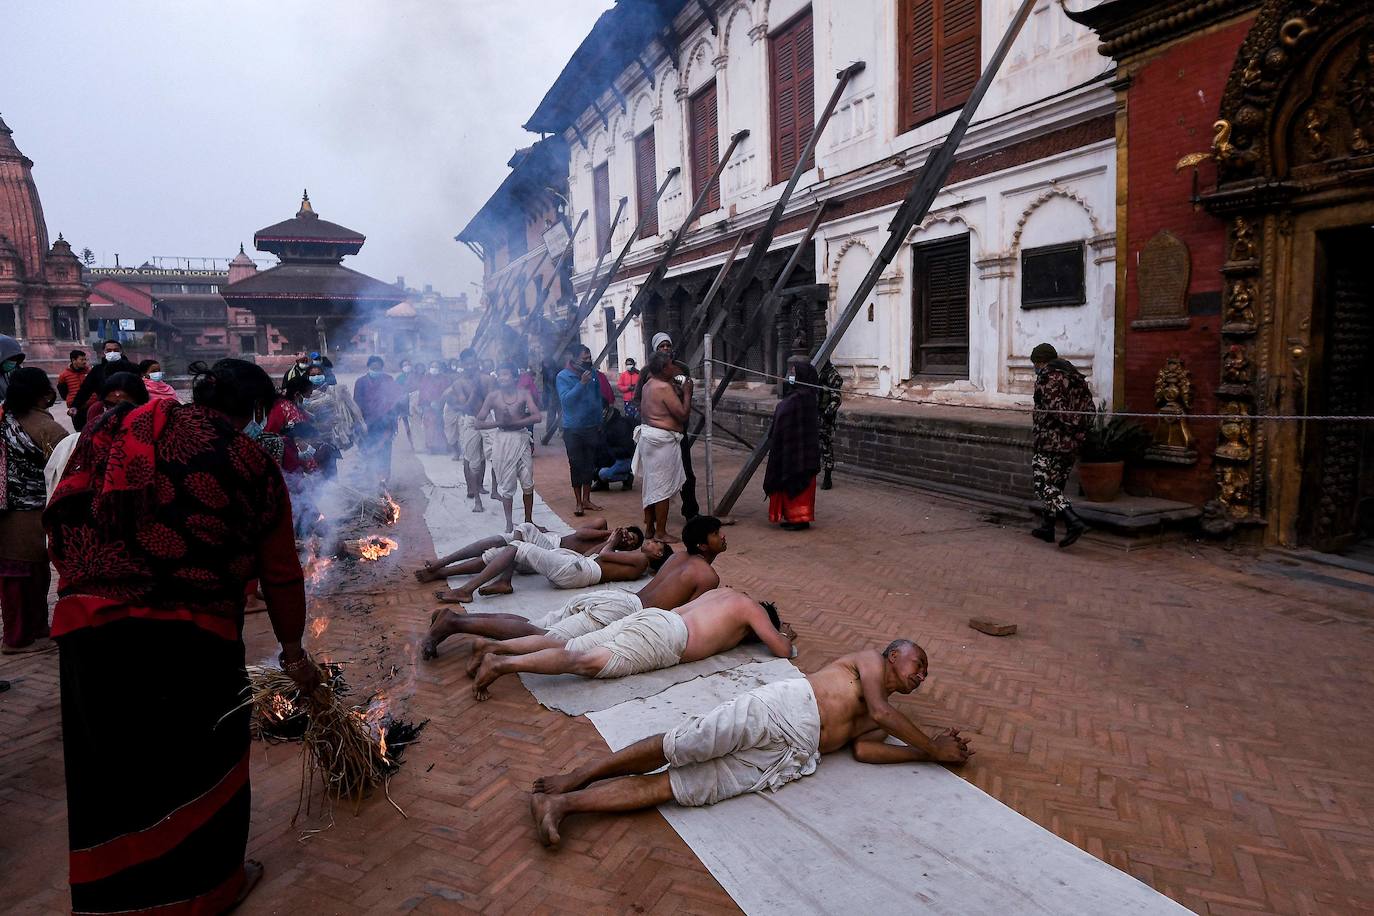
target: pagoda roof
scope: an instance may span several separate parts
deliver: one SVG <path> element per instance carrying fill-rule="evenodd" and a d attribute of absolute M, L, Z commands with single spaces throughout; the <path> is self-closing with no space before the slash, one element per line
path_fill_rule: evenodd
<path fill-rule="evenodd" d="M 335 223 L 321 219 L 314 211 L 307 194 L 303 193 L 301 207 L 294 217 L 261 229 L 254 234 L 254 246 L 263 250 L 263 243 L 284 243 L 317 242 L 337 246 L 341 249 L 351 247 L 352 251 L 343 253 L 356 253 L 363 245 L 365 238 L 363 234 Z"/>
<path fill-rule="evenodd" d="M 318 300 L 398 303 L 406 298 L 406 291 L 399 287 L 331 262 L 298 261 L 279 264 L 221 288 L 221 294 L 228 304 L 233 305 L 246 300 Z"/>

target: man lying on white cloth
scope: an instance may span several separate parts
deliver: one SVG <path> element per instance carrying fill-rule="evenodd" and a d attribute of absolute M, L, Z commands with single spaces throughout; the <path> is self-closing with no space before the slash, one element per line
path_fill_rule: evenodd
<path fill-rule="evenodd" d="M 481 570 L 487 563 L 481 559 L 488 551 L 522 541 L 553 549 L 564 548 L 588 555 L 602 548 L 611 535 L 606 518 L 590 518 L 572 532 L 561 537 L 551 533 L 532 522 L 517 524 L 511 532 L 484 538 L 466 545 L 447 555 L 424 563 L 414 574 L 419 582 L 434 581 L 456 575 L 470 575 Z M 622 544 L 622 549 L 635 550 L 643 543 L 643 533 L 638 527 L 631 526 L 625 529 L 627 537 Z M 531 574 L 532 569 L 524 568 L 516 571 Z"/>
<path fill-rule="evenodd" d="M 575 596 L 560 609 L 533 621 L 516 614 L 468 613 L 463 609 L 440 609 L 432 615 L 430 629 L 421 644 L 422 657 L 428 659 L 436 657 L 439 644 L 449 637 L 458 634 L 504 640 L 550 633 L 569 639 L 592 632 L 645 607 L 675 609 L 718 586 L 720 580 L 712 565 L 715 558 L 728 548 L 720 520 L 711 516 L 697 516 L 684 525 L 683 538 L 687 553 L 674 553 L 649 582 L 637 593 L 616 589 L 606 589 Z M 422 570 L 415 574 L 424 581 Z"/>
<path fill-rule="evenodd" d="M 618 678 L 703 659 L 733 648 L 751 637 L 765 644 L 776 657 L 793 658 L 795 632 L 778 618 L 776 607 L 729 588 L 717 588 L 674 611 L 648 607 L 615 621 L 601 629 L 569 639 L 549 634 L 504 641 L 478 640 L 467 670 L 474 678 L 473 697 L 485 701 L 491 684 L 505 674 L 520 672 L 575 675 L 599 679 Z"/>
<path fill-rule="evenodd" d="M 514 593 L 512 579 L 518 568 L 527 568 L 544 576 L 555 588 L 568 590 L 585 588 L 599 583 L 636 580 L 650 570 L 657 571 L 672 553 L 672 548 L 658 540 L 645 540 L 635 551 L 624 548 L 641 535 L 624 528 L 612 530 L 604 545 L 595 554 L 588 556 L 575 550 L 543 547 L 523 541 L 513 541 L 510 545 L 483 551 L 483 568 L 456 589 L 435 591 L 440 602 L 461 604 L 471 602 L 475 593 L 487 596 Z"/>
<path fill-rule="evenodd" d="M 773 790 L 815 771 L 821 755 L 849 746 L 859 762 L 879 764 L 929 761 L 960 765 L 973 754 L 957 730 L 948 729 L 932 739 L 888 701 L 892 692 L 911 694 L 928 675 L 926 652 L 908 640 L 897 639 L 880 652 L 872 648 L 847 655 L 809 676 L 770 683 L 725 702 L 703 716 L 695 716 L 669 732 L 648 737 L 604 758 L 560 776 L 536 779 L 530 807 L 540 838 L 547 847 L 559 844 L 561 821 L 570 813 L 622 813 L 673 801 L 685 806 L 709 805 L 740 794 Z M 889 735 L 905 744 L 886 744 Z"/>
<path fill-rule="evenodd" d="M 646 536 L 677 542 L 666 531 L 670 498 L 682 490 L 686 480 L 681 443 L 690 412 L 690 402 L 684 394 L 685 377 L 676 374 L 679 369 L 668 354 L 655 352 L 648 363 L 641 399 L 641 425 L 635 429 L 636 450 L 632 462 L 632 473 L 640 481 Z"/>

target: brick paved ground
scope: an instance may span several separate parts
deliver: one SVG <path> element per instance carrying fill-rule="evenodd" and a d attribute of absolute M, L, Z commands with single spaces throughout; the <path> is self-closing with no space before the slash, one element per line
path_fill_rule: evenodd
<path fill-rule="evenodd" d="M 1005 527 L 977 507 L 842 477 L 835 491 L 820 493 L 820 523 L 809 533 L 770 530 L 756 484 L 742 502 L 720 568 L 725 581 L 777 600 L 801 635 L 800 667 L 811 671 L 842 651 L 907 634 L 931 650 L 932 678 L 904 707 L 929 727 L 955 725 L 972 732 L 978 755 L 963 774 L 981 788 L 1056 833 L 1202 913 L 1351 912 L 1374 910 L 1374 750 L 1370 739 L 1374 585 L 1355 574 L 1293 566 L 1270 555 L 1182 544 L 1126 553 L 1096 540 L 1064 553 L 1029 538 L 1016 521 Z M 431 606 L 407 574 L 430 547 L 413 459 L 397 456 L 406 512 L 396 531 L 403 559 L 334 575 L 332 597 L 311 607 L 331 620 L 320 641 L 325 654 L 345 663 L 358 693 L 385 689 L 409 717 L 432 719 L 390 790 L 408 820 L 378 796 L 307 840 L 288 824 L 297 804 L 298 758 L 293 746 L 255 747 L 252 853 L 269 869 L 246 912 L 531 911 L 707 912 L 734 909 L 728 897 L 658 814 L 570 822 L 561 853 L 542 851 L 528 822 L 525 789 L 533 777 L 605 749 L 591 724 L 543 710 L 514 678 L 499 684 L 490 703 L 473 704 L 453 653 L 412 675 L 412 641 L 422 632 Z M 16 683 L 0 700 L 0 811 L 5 906 L 15 911 L 57 912 L 65 908 L 65 831 L 54 657 L 2 659 L 0 674 Z M 567 518 L 571 506 L 561 448 L 541 451 L 536 472 L 541 494 Z M 1013 619 L 1022 629 L 1011 639 L 988 638 L 965 627 L 973 613 Z M 596 493 L 615 524 L 637 519 L 638 493 Z M 250 658 L 271 650 L 265 617 L 248 619 Z M 130 738 L 155 753 L 156 732 Z M 738 462 L 724 457 L 722 477 Z"/>

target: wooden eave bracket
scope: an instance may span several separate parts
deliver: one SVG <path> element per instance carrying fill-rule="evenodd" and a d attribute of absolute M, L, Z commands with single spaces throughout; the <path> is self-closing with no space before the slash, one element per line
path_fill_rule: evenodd
<path fill-rule="evenodd" d="M 708 0 L 696 0 L 697 5 L 707 19 L 711 24 L 711 31 L 713 36 L 719 36 L 719 19 L 716 12 Z"/>

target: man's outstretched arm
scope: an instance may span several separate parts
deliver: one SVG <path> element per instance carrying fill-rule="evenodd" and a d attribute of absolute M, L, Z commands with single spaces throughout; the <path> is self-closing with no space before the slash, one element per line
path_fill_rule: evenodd
<path fill-rule="evenodd" d="M 880 653 L 873 651 L 859 654 L 858 667 L 861 685 L 870 716 L 876 725 L 887 733 L 899 739 L 923 755 L 924 760 L 949 763 L 964 763 L 970 753 L 957 735 L 946 733 L 933 740 L 906 716 L 891 704 L 883 681 L 885 668 L 883 657 Z"/>

